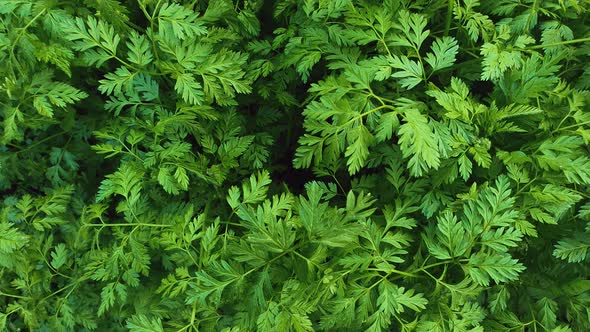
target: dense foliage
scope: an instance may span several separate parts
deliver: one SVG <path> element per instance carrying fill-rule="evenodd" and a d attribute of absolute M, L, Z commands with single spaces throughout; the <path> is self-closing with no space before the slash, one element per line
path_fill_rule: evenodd
<path fill-rule="evenodd" d="M 590 0 L 208 0 L 0 0 L 0 330 L 19 331 L 450 331 L 588 331 L 590 315 Z"/>

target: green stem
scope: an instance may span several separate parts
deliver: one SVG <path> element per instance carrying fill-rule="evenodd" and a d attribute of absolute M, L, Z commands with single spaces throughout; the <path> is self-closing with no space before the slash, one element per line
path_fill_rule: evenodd
<path fill-rule="evenodd" d="M 546 44 L 536 45 L 528 47 L 526 48 L 529 49 L 537 49 L 551 47 L 559 46 L 577 43 L 590 42 L 590 37 L 586 37 L 586 38 L 575 39 L 567 41 L 558 42 Z"/>
<path fill-rule="evenodd" d="M 58 133 L 57 133 L 40 140 L 33 144 L 21 150 L 15 152 L 14 155 L 25 152 L 41 144 L 45 143 L 45 142 L 54 138 L 62 135 L 68 132 L 64 131 L 63 131 Z"/>
<path fill-rule="evenodd" d="M 421 267 L 413 271 L 413 273 L 419 272 L 420 271 L 424 271 L 430 268 L 448 264 L 453 262 L 450 260 L 445 260 L 447 261 L 443 261 L 427 265 Z"/>
<path fill-rule="evenodd" d="M 345 128 L 346 127 L 355 121 L 360 120 L 362 120 L 362 118 L 367 116 L 373 113 L 383 109 L 389 109 L 393 111 L 397 111 L 396 110 L 393 106 L 389 105 L 382 105 L 368 111 L 360 114 L 352 119 L 343 124 L 337 127 L 341 128 Z"/>
<path fill-rule="evenodd" d="M 172 225 L 157 224 L 137 223 L 114 223 L 110 224 L 86 224 L 81 227 L 138 227 L 136 226 L 148 227 L 163 228 L 172 227 Z"/>
<path fill-rule="evenodd" d="M 447 15 L 445 25 L 444 35 L 447 36 L 448 36 L 450 29 L 452 21 L 454 8 L 455 6 L 455 1 L 453 0 L 449 0 L 447 8 Z"/>
<path fill-rule="evenodd" d="M 17 295 L 5 293 L 1 291 L 0 292 L 0 296 L 11 297 L 11 298 L 26 299 L 31 299 L 31 297 L 29 297 Z"/>
<path fill-rule="evenodd" d="M 24 26 L 15 39 L 14 43 L 13 41 L 12 49 L 14 49 L 14 48 L 20 39 L 24 34 L 24 33 L 39 17 L 45 13 L 46 9 L 45 7 L 43 10 L 38 13 L 35 17 Z"/>
<path fill-rule="evenodd" d="M 71 287 L 74 287 L 86 279 L 80 279 L 75 282 L 61 288 L 46 296 L 37 302 L 37 306 L 44 302 L 46 300 L 62 292 Z"/>
<path fill-rule="evenodd" d="M 128 152 L 131 155 L 137 159 L 142 163 L 144 162 L 142 158 L 141 158 L 128 147 L 127 146 L 120 138 L 116 138 L 116 139 Z"/>
<path fill-rule="evenodd" d="M 534 177 L 531 181 L 528 182 L 524 185 L 515 193 L 515 196 L 517 196 L 521 194 L 524 190 L 525 189 L 529 186 L 538 179 L 536 178 L 538 177 Z"/>
<path fill-rule="evenodd" d="M 10 56 L 14 59 L 19 71 L 19 72 L 23 73 L 22 69 L 19 62 L 17 60 L 16 62 L 16 57 L 14 53 L 14 50 L 16 46 L 28 28 L 40 17 L 45 13 L 47 9 L 45 8 L 44 8 L 24 26 L 15 39 L 11 47 L 10 52 Z"/>
<path fill-rule="evenodd" d="M 590 124 L 590 121 L 586 121 L 586 122 L 579 123 L 572 125 L 567 126 L 559 128 L 558 128 L 551 133 L 553 133 L 558 132 L 556 131 L 567 130 L 573 128 Z"/>
<path fill-rule="evenodd" d="M 141 10 L 146 18 L 150 21 L 152 20 L 152 18 L 147 11 L 145 6 L 143 2 L 140 0 L 138 0 L 138 3 Z"/>
<path fill-rule="evenodd" d="M 73 278 L 64 274 L 61 273 L 52 266 L 45 256 L 41 250 L 37 249 L 37 251 L 43 258 L 44 263 L 48 266 L 49 269 L 57 275 L 58 275 L 64 278 L 72 280 Z"/>

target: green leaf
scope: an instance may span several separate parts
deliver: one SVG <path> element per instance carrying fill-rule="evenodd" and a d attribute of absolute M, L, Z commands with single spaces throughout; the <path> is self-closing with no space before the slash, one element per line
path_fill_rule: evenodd
<path fill-rule="evenodd" d="M 68 252 L 66 248 L 65 244 L 61 243 L 54 248 L 54 250 L 51 254 L 52 259 L 51 261 L 51 265 L 56 269 L 58 269 L 66 263 L 68 259 Z"/>
<path fill-rule="evenodd" d="M 246 64 L 247 56 L 244 54 L 223 49 L 215 54 L 210 55 L 205 63 L 203 63 L 199 71 L 203 80 L 203 89 L 206 96 L 221 105 L 229 105 L 237 92 L 243 94 L 251 92 L 250 82 L 246 77 L 242 67 Z"/>
<path fill-rule="evenodd" d="M 242 186 L 243 197 L 240 203 L 240 191 L 237 187 L 233 186 L 230 189 L 227 198 L 227 200 L 230 206 L 235 209 L 241 204 L 251 204 L 259 202 L 267 198 L 268 186 L 272 183 L 268 171 L 264 170 L 256 174 L 252 174 L 249 179 L 249 181 L 244 181 Z"/>
<path fill-rule="evenodd" d="M 379 306 L 379 310 L 391 316 L 399 314 L 404 312 L 406 308 L 419 312 L 425 309 L 428 302 L 420 293 L 416 294 L 412 288 L 407 290 L 403 287 L 399 287 L 386 280 L 380 283 L 379 288 L 380 294 L 377 300 L 377 305 Z"/>
<path fill-rule="evenodd" d="M 176 167 L 176 171 L 174 173 L 174 177 L 181 189 L 185 191 L 188 190 L 189 180 L 189 178 L 185 169 L 186 168 L 180 167 Z"/>
<path fill-rule="evenodd" d="M 509 289 L 503 285 L 499 286 L 495 286 L 492 288 L 496 291 L 491 296 L 490 304 L 490 308 L 493 313 L 498 313 L 503 312 L 507 309 L 508 305 L 508 301 L 510 297 Z"/>
<path fill-rule="evenodd" d="M 158 317 L 151 317 L 141 314 L 137 315 L 134 315 L 126 321 L 126 327 L 132 332 L 164 332 L 161 319 Z"/>
<path fill-rule="evenodd" d="M 118 0 L 102 0 L 98 1 L 89 1 L 88 5 L 95 9 L 105 21 L 109 22 L 112 25 L 118 30 L 124 30 L 129 22 L 129 18 L 128 16 L 129 12 L 128 8 L 124 5 Z"/>
<path fill-rule="evenodd" d="M 178 184 L 176 180 L 173 176 L 171 167 L 163 167 L 159 169 L 157 178 L 159 183 L 164 189 L 167 193 L 175 195 L 179 194 Z"/>
<path fill-rule="evenodd" d="M 375 138 L 377 142 L 383 142 L 390 139 L 399 126 L 400 125 L 399 121 L 398 116 L 395 112 L 389 112 L 380 116 L 378 125 L 375 132 Z"/>
<path fill-rule="evenodd" d="M 482 252 L 474 254 L 469 258 L 469 262 L 466 267 L 469 274 L 473 281 L 482 286 L 488 286 L 490 283 L 490 279 L 497 283 L 512 281 L 517 279 L 520 272 L 524 271 L 525 267 L 515 259 L 506 254 L 486 254 Z"/>
<path fill-rule="evenodd" d="M 114 305 L 116 297 L 115 292 L 115 287 L 116 283 L 112 282 L 114 283 L 110 283 L 103 287 L 101 293 L 100 297 L 101 297 L 100 305 L 98 309 L 98 314 L 99 316 L 103 315 L 106 311 Z"/>
<path fill-rule="evenodd" d="M 395 24 L 394 26 L 401 31 L 403 35 L 394 37 L 392 45 L 397 46 L 402 46 L 413 47 L 417 52 L 423 43 L 429 35 L 430 31 L 426 29 L 427 21 L 423 15 L 412 13 L 406 10 L 401 10 L 399 13 L 399 24 Z"/>
<path fill-rule="evenodd" d="M 39 114 L 51 118 L 54 114 L 54 107 L 64 108 L 69 104 L 73 104 L 89 96 L 88 94 L 69 85 L 64 83 L 54 82 L 49 90 L 44 86 L 38 89 L 35 95 L 34 94 L 33 105 Z"/>
<path fill-rule="evenodd" d="M 555 249 L 553 252 L 554 256 L 563 260 L 566 260 L 571 263 L 578 263 L 588 259 L 588 255 L 590 247 L 590 243 L 584 239 L 579 239 L 571 238 L 558 241 L 557 245 L 555 245 Z"/>
<path fill-rule="evenodd" d="M 537 316 L 539 320 L 543 325 L 545 329 L 551 329 L 555 327 L 557 320 L 557 316 L 556 314 L 558 307 L 557 303 L 551 299 L 547 298 L 548 297 L 544 297 L 536 302 L 537 312 Z"/>
<path fill-rule="evenodd" d="M 174 87 L 176 91 L 182 98 L 186 102 L 190 104 L 197 105 L 202 105 L 204 101 L 204 96 L 201 84 L 195 80 L 195 78 L 192 74 L 185 73 L 179 74 L 176 78 L 176 83 Z"/>
<path fill-rule="evenodd" d="M 468 180 L 472 172 L 472 167 L 473 165 L 471 161 L 467 156 L 466 154 L 462 154 L 458 159 L 459 169 L 459 171 L 463 179 L 466 181 Z"/>
<path fill-rule="evenodd" d="M 401 125 L 398 131 L 399 139 L 399 143 L 404 156 L 410 159 L 408 167 L 413 175 L 418 176 L 422 175 L 424 171 L 426 171 L 431 168 L 437 169 L 440 165 L 440 155 L 436 141 L 436 137 L 428 123 L 427 118 L 416 110 L 413 109 L 405 111 L 404 116 L 405 123 Z"/>
<path fill-rule="evenodd" d="M 4 131 L 2 139 L 2 142 L 9 142 L 13 140 L 18 139 L 23 134 L 19 130 L 18 123 L 24 120 L 23 114 L 18 108 L 14 107 L 8 107 L 3 109 L 5 117 L 3 123 Z"/>
<path fill-rule="evenodd" d="M 345 157 L 348 157 L 347 164 L 349 173 L 352 175 L 358 172 L 364 165 L 369 154 L 369 145 L 373 142 L 373 137 L 369 130 L 364 126 L 360 125 L 350 130 L 347 135 L 347 139 L 350 143 L 345 152 Z"/>
<path fill-rule="evenodd" d="M 455 18 L 463 22 L 463 26 L 465 27 L 470 38 L 473 42 L 477 42 L 481 36 L 484 40 L 488 40 L 490 35 L 494 32 L 495 28 L 494 23 L 488 16 L 475 11 L 473 7 L 479 6 L 481 1 L 475 0 L 465 1 L 465 8 L 458 7 L 454 12 Z M 495 9 L 501 8 L 500 6 L 496 6 Z M 513 3 L 506 3 L 510 6 Z"/>
<path fill-rule="evenodd" d="M 133 85 L 132 84 L 136 73 L 133 73 L 128 70 L 127 67 L 119 67 L 113 73 L 109 73 L 105 75 L 105 79 L 99 80 L 100 86 L 99 84 L 98 90 L 102 93 L 108 95 L 114 94 L 117 95 L 122 94 L 124 90 L 126 93 L 130 93 Z"/>
<path fill-rule="evenodd" d="M 482 245 L 486 246 L 496 251 L 501 252 L 507 252 L 509 248 L 513 247 L 517 247 L 523 236 L 521 232 L 513 228 L 509 228 L 501 227 L 493 231 L 485 231 L 482 235 L 481 241 Z"/>
<path fill-rule="evenodd" d="M 557 224 L 557 220 L 552 216 L 546 212 L 539 208 L 533 208 L 529 210 L 531 217 L 535 220 L 543 223 L 556 225 Z"/>
<path fill-rule="evenodd" d="M 349 219 L 357 220 L 360 219 L 365 219 L 371 216 L 376 209 L 371 206 L 376 202 L 370 193 L 366 194 L 362 192 L 357 196 L 351 191 L 347 194 L 346 205 L 346 214 Z"/>
<path fill-rule="evenodd" d="M 320 61 L 321 57 L 321 52 L 306 52 L 304 56 L 301 57 L 297 63 L 297 68 L 296 66 L 297 71 L 302 77 L 304 81 L 308 79 L 310 72 L 316 64 Z"/>
<path fill-rule="evenodd" d="M 136 201 L 139 197 L 140 192 L 142 188 L 142 180 L 144 173 L 143 171 L 129 163 L 124 163 L 115 173 L 108 175 L 106 179 L 101 182 L 96 198 L 96 202 L 101 202 L 113 195 L 117 194 L 122 196 L 129 201 L 132 202 Z"/>
<path fill-rule="evenodd" d="M 68 34 L 68 39 L 75 42 L 75 49 L 79 51 L 84 51 L 94 47 L 98 47 L 105 51 L 109 58 L 114 57 L 117 53 L 117 48 L 121 39 L 115 31 L 113 27 L 101 20 L 98 20 L 90 15 L 86 22 L 86 24 L 82 18 L 76 18 L 75 21 L 65 22 L 65 29 Z"/>
<path fill-rule="evenodd" d="M 499 86 L 507 96 L 511 97 L 514 102 L 521 103 L 525 103 L 532 99 L 539 97 L 547 91 L 550 90 L 558 83 L 559 79 L 555 74 L 561 67 L 555 64 L 557 60 L 548 56 L 543 59 L 537 54 L 533 54 L 530 58 L 526 59 L 519 70 L 514 72 L 510 75 L 505 76 L 499 83 Z M 520 84 L 514 84 L 516 80 Z"/>
<path fill-rule="evenodd" d="M 401 86 L 408 89 L 412 89 L 424 80 L 424 72 L 423 68 L 421 64 L 404 56 L 399 57 L 394 55 L 391 61 L 391 66 L 396 69 L 399 69 L 400 71 L 393 73 L 392 77 L 396 78 L 400 78 L 399 83 L 400 81 Z"/>
<path fill-rule="evenodd" d="M 510 51 L 504 50 L 498 45 L 489 43 L 485 43 L 481 48 L 481 53 L 484 57 L 484 60 L 482 61 L 483 69 L 481 76 L 481 80 L 497 80 L 509 69 L 519 69 L 522 65 L 522 54 L 518 51 Z"/>
<path fill-rule="evenodd" d="M 0 253 L 3 255 L 12 253 L 26 246 L 29 240 L 29 236 L 19 231 L 18 229 L 14 228 L 12 224 L 7 222 L 0 222 Z"/>
<path fill-rule="evenodd" d="M 133 31 L 129 37 L 129 42 L 127 42 L 128 52 L 128 58 L 129 62 L 133 63 L 141 67 L 143 67 L 151 63 L 153 59 L 152 51 L 151 50 L 151 46 L 147 38 L 143 35 L 139 35 L 137 32 Z"/>
<path fill-rule="evenodd" d="M 207 34 L 207 30 L 202 21 L 197 20 L 197 15 L 191 10 L 184 6 L 174 3 L 170 3 L 164 2 L 159 10 L 157 17 L 159 25 L 159 33 L 165 35 L 172 34 L 177 38 L 181 40 L 189 39 Z"/>
<path fill-rule="evenodd" d="M 243 198 L 242 201 L 243 204 L 250 204 L 254 203 L 259 202 L 266 198 L 268 187 L 271 183 L 270 174 L 265 169 L 257 174 L 251 176 L 248 182 L 244 182 L 242 185 Z"/>
<path fill-rule="evenodd" d="M 490 167 L 492 160 L 491 156 L 489 152 L 491 146 L 491 142 L 486 139 L 480 139 L 471 147 L 467 150 L 473 155 L 473 158 L 479 166 L 486 168 Z"/>
<path fill-rule="evenodd" d="M 436 39 L 432 46 L 432 53 L 428 53 L 425 59 L 427 63 L 431 66 L 433 72 L 452 66 L 454 64 L 456 55 L 457 55 L 459 47 L 456 40 L 452 37 L 445 36 L 445 37 Z"/>
<path fill-rule="evenodd" d="M 437 220 L 437 238 L 442 245 L 446 247 L 446 255 L 442 255 L 433 253 L 434 256 L 440 259 L 448 259 L 460 257 L 465 254 L 470 244 L 463 228 L 462 223 L 458 222 L 456 216 L 446 210 Z"/>
<path fill-rule="evenodd" d="M 71 71 L 70 64 L 74 58 L 74 54 L 70 49 L 58 44 L 41 44 L 43 45 L 35 49 L 35 55 L 37 59 L 46 63 L 51 63 L 58 67 L 62 71 L 69 77 L 71 77 Z"/>

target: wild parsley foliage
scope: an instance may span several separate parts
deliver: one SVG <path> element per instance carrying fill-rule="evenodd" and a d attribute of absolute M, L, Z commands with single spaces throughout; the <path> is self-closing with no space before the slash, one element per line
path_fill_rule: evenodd
<path fill-rule="evenodd" d="M 590 323 L 590 6 L 589 0 L 275 0 L 0 0 L 0 10 L 0 330 L 15 331 L 515 331 L 587 331 Z"/>

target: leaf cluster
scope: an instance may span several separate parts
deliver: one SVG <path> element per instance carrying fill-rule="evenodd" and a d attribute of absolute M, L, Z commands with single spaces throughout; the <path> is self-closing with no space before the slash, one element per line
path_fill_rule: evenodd
<path fill-rule="evenodd" d="M 403 0 L 217 0 L 199 1 L 177 0 L 4 0 L 0 2 L 0 230 L 0 330 L 15 331 L 409 331 L 586 331 L 590 325 L 590 60 L 589 9 L 588 0 L 415 1 Z"/>

